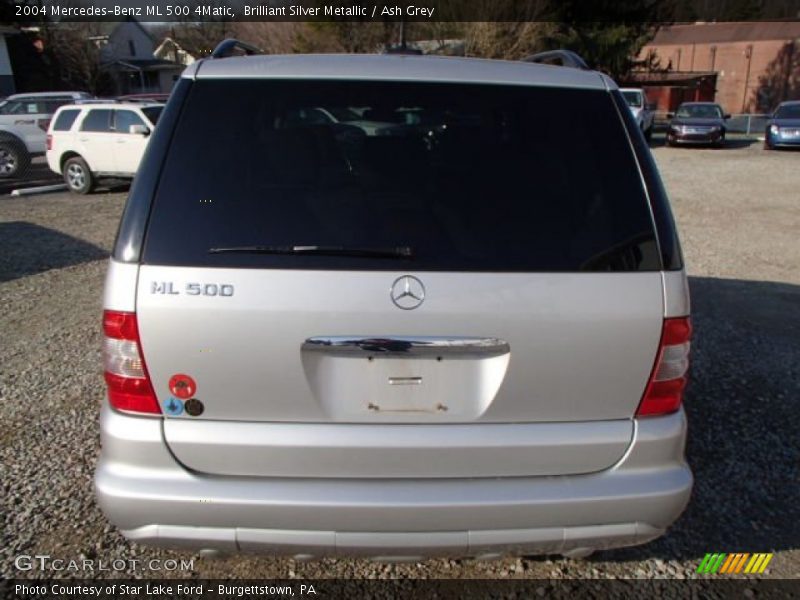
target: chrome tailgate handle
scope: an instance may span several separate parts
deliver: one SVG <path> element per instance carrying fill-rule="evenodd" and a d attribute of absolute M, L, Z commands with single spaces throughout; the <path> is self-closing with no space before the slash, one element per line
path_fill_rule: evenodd
<path fill-rule="evenodd" d="M 502 339 L 486 337 L 393 336 L 385 337 L 350 336 L 317 336 L 307 339 L 302 345 L 302 351 L 324 352 L 328 354 L 342 356 L 365 355 L 378 355 L 386 357 L 427 356 L 442 357 L 447 356 L 478 357 L 499 356 L 510 352 L 509 344 Z"/>

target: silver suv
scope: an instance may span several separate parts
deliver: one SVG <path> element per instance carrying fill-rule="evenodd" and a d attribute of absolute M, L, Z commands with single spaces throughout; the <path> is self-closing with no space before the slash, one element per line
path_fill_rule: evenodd
<path fill-rule="evenodd" d="M 684 458 L 686 420 L 682 405 L 691 335 L 686 274 L 667 199 L 645 140 L 612 79 L 590 70 L 516 62 L 409 56 L 270 56 L 203 59 L 187 68 L 160 118 L 129 196 L 108 271 L 104 302 L 106 403 L 102 410 L 102 452 L 96 472 L 96 492 L 105 515 L 133 541 L 208 551 L 252 551 L 308 557 L 332 555 L 403 559 L 445 555 L 489 557 L 506 553 L 585 555 L 594 550 L 642 543 L 661 535 L 688 504 L 693 478 Z M 299 118 L 321 108 L 355 122 Z"/>

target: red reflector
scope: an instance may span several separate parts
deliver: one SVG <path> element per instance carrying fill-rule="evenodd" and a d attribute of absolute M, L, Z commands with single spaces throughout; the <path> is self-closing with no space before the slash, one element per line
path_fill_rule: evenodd
<path fill-rule="evenodd" d="M 103 328 L 105 336 L 110 338 L 128 340 L 138 342 L 138 331 L 135 313 L 131 313 L 111 311 L 104 311 L 103 318 Z"/>
<path fill-rule="evenodd" d="M 687 317 L 685 318 L 679 318 L 665 319 L 663 329 L 661 345 L 674 345 L 681 344 L 690 340 L 692 335 L 692 328 L 691 319 Z"/>
<path fill-rule="evenodd" d="M 637 416 L 654 416 L 668 414 L 679 410 L 683 399 L 683 393 L 687 383 L 688 359 L 692 329 L 690 317 L 665 319 L 663 324 L 661 340 L 655 363 L 646 390 L 636 413 Z M 661 372 L 676 375 L 669 379 L 659 378 Z"/>
<path fill-rule="evenodd" d="M 132 412 L 160 415 L 161 411 L 148 374 L 142 353 L 135 313 L 112 311 L 103 311 L 103 330 L 107 340 L 124 340 L 120 342 L 107 341 L 104 345 L 104 361 L 106 366 L 104 375 L 107 384 L 109 404 L 115 409 Z"/>
<path fill-rule="evenodd" d="M 671 413 L 676 411 L 680 408 L 682 401 L 682 395 L 688 379 L 683 378 L 660 382 L 652 382 L 649 386 L 644 399 L 641 404 L 637 413 L 638 416 L 651 416 Z"/>
<path fill-rule="evenodd" d="M 103 374 L 107 384 L 109 401 L 112 407 L 118 410 L 155 414 L 160 414 L 161 411 L 151 385 L 148 379 L 144 379 L 124 377 L 107 372 Z"/>

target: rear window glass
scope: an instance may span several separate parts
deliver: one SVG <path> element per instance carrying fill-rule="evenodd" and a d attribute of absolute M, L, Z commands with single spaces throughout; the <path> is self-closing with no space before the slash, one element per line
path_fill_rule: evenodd
<path fill-rule="evenodd" d="M 48 112 L 53 113 L 60 107 L 65 105 L 74 103 L 74 99 L 69 97 L 65 97 L 61 98 L 48 99 L 45 103 L 45 108 Z"/>
<path fill-rule="evenodd" d="M 299 269 L 493 271 L 628 271 L 661 269 L 648 203 L 631 148 L 611 96 L 605 91 L 488 85 L 384 82 L 210 80 L 195 83 L 186 101 L 165 160 L 148 227 L 143 260 L 150 264 Z M 321 246 L 339 248 L 410 248 L 412 257 L 388 258 L 209 252 L 210 248 L 232 248 L 246 246 Z"/>
<path fill-rule="evenodd" d="M 11 114 L 15 115 L 34 114 L 45 114 L 44 102 L 31 99 L 21 99 L 19 100 L 12 100 L 5 103 L 0 108 L 0 114 Z"/>
<path fill-rule="evenodd" d="M 144 122 L 135 112 L 128 110 L 115 110 L 115 130 L 119 133 L 129 133 L 130 127 L 134 125 L 140 125 L 144 126 Z"/>
<path fill-rule="evenodd" d="M 80 111 L 78 108 L 74 110 L 63 110 L 58 115 L 53 126 L 54 131 L 66 131 L 70 130 Z"/>
<path fill-rule="evenodd" d="M 106 132 L 110 131 L 110 118 L 112 111 L 104 109 L 93 109 L 88 112 L 81 124 L 81 131 L 92 132 Z"/>
<path fill-rule="evenodd" d="M 150 122 L 154 125 L 156 124 L 163 110 L 164 106 L 157 106 L 153 107 L 149 107 L 141 109 Z"/>

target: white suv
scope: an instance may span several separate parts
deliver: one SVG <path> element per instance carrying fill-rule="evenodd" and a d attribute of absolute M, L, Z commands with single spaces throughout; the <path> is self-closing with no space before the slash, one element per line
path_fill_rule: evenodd
<path fill-rule="evenodd" d="M 154 128 L 163 108 L 161 103 L 109 103 L 64 106 L 57 111 L 50 125 L 47 136 L 47 159 L 50 169 L 62 175 L 69 189 L 75 193 L 86 194 L 92 190 L 98 178 L 103 177 L 132 178 L 135 174 L 148 143 L 150 134 Z"/>
<path fill-rule="evenodd" d="M 8 97 L 0 103 L 0 178 L 9 178 L 25 173 L 33 156 L 42 155 L 45 151 L 45 136 L 51 117 L 58 107 L 91 97 L 86 92 L 41 92 L 39 93 L 17 94 Z"/>

